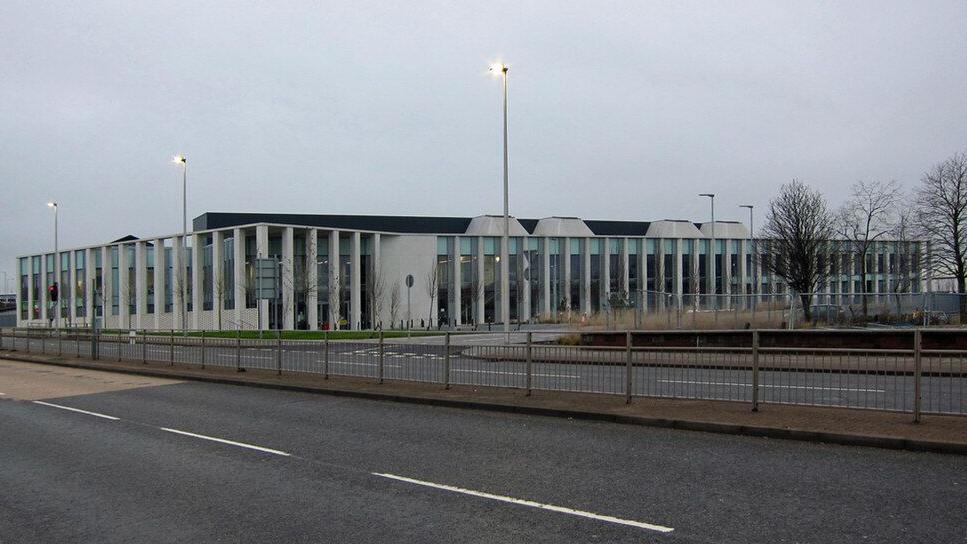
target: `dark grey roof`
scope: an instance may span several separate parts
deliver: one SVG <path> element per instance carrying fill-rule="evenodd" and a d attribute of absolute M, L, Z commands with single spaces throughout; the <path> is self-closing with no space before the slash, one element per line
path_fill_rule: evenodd
<path fill-rule="evenodd" d="M 242 213 L 208 212 L 193 219 L 193 230 L 206 230 L 228 228 L 241 225 L 263 223 L 305 226 L 341 230 L 355 230 L 421 234 L 464 234 L 472 218 L 466 217 L 443 217 L 355 215 Z M 644 236 L 649 228 L 650 222 L 630 221 L 584 220 L 595 235 L 608 236 Z M 535 219 L 517 218 L 518 221 L 528 233 L 533 233 L 539 220 Z"/>
<path fill-rule="evenodd" d="M 604 236 L 644 236 L 649 228 L 650 222 L 633 221 L 590 220 L 584 220 L 585 223 L 595 235 Z"/>
<path fill-rule="evenodd" d="M 139 240 L 139 238 L 133 235 L 130 234 L 118 239 L 111 242 L 113 244 Z"/>
<path fill-rule="evenodd" d="M 360 230 L 423 234 L 464 234 L 470 222 L 471 218 L 453 217 L 389 216 L 367 215 L 278 214 L 270 213 L 236 213 L 208 212 L 193 219 L 193 229 L 198 230 L 205 230 L 223 228 L 256 223 L 267 223 L 318 227 L 340 230 Z"/>

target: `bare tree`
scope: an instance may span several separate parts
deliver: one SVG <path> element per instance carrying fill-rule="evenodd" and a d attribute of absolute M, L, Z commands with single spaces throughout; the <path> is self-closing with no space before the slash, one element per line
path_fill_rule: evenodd
<path fill-rule="evenodd" d="M 395 326 L 401 307 L 400 281 L 396 280 L 391 287 L 390 294 L 389 309 L 390 313 L 391 327 Z"/>
<path fill-rule="evenodd" d="M 431 265 L 426 276 L 424 285 L 429 301 L 429 309 L 428 313 L 429 317 L 427 326 L 432 327 L 433 319 L 433 306 L 438 294 L 439 272 L 439 268 L 438 263 L 434 262 Z"/>
<path fill-rule="evenodd" d="M 820 266 L 819 256 L 827 250 L 827 246 L 834 233 L 834 216 L 829 212 L 826 199 L 818 192 L 796 179 L 780 188 L 780 194 L 770 202 L 769 211 L 762 232 L 765 238 L 771 239 L 772 258 L 762 263 L 770 272 L 784 279 L 789 288 L 800 296 L 806 320 L 811 320 L 810 295 L 824 285 L 828 277 L 828 268 Z"/>
<path fill-rule="evenodd" d="M 374 267 L 372 274 L 369 288 L 370 294 L 370 312 L 371 328 L 377 328 L 377 324 L 381 322 L 380 318 L 383 307 L 383 299 L 385 295 L 385 281 L 381 269 Z M 379 328 L 383 328 L 380 323 Z"/>
<path fill-rule="evenodd" d="M 867 291 L 867 281 L 869 270 L 868 256 L 878 240 L 894 232 L 896 220 L 896 208 L 900 194 L 899 186 L 894 180 L 886 183 L 878 181 L 859 181 L 852 186 L 850 197 L 837 212 L 837 232 L 847 243 L 853 258 L 861 263 L 859 274 L 864 293 Z M 864 317 L 868 315 L 868 298 L 865 294 L 862 298 L 862 310 Z"/>
<path fill-rule="evenodd" d="M 965 293 L 967 285 L 967 152 L 961 152 L 934 166 L 923 175 L 920 186 L 916 192 L 916 205 L 919 227 L 932 245 L 930 264 L 939 273 L 951 276 L 955 279 L 958 293 Z M 962 322 L 967 318 L 967 297 L 960 296 L 960 315 Z"/>
<path fill-rule="evenodd" d="M 222 312 L 225 289 L 224 274 L 219 274 L 214 276 L 212 285 L 215 310 L 218 330 L 222 330 Z"/>
<path fill-rule="evenodd" d="M 891 235 L 894 245 L 896 258 L 895 267 L 890 268 L 889 272 L 893 279 L 891 290 L 894 294 L 898 315 L 902 313 L 902 293 L 911 293 L 914 279 L 918 274 L 917 268 L 920 261 L 917 257 L 915 248 L 918 235 L 917 227 L 911 210 L 903 209 L 897 213 L 895 226 Z"/>

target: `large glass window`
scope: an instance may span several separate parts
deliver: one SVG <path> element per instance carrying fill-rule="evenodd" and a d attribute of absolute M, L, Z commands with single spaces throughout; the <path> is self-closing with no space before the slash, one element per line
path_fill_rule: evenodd
<path fill-rule="evenodd" d="M 536 238 L 523 238 L 522 243 L 527 244 L 523 250 L 523 256 L 521 264 L 522 275 L 525 280 L 527 289 L 529 293 L 530 315 L 525 317 L 531 318 L 540 317 L 544 304 L 544 290 L 541 285 L 548 280 L 543 277 L 543 264 L 544 240 Z"/>
<path fill-rule="evenodd" d="M 661 277 L 664 283 L 663 290 L 666 293 L 677 293 L 675 282 L 675 274 L 674 269 L 676 254 L 676 248 L 678 240 L 670 239 L 664 239 L 664 250 L 662 272 Z"/>
<path fill-rule="evenodd" d="M 104 279 L 105 277 L 103 264 L 103 248 L 97 248 L 93 250 L 95 271 L 94 280 L 93 302 L 95 317 L 104 317 L 104 302 L 105 298 L 104 287 Z"/>
<path fill-rule="evenodd" d="M 71 253 L 69 252 L 61 252 L 59 257 L 60 261 L 60 278 L 58 282 L 59 292 L 58 303 L 60 306 L 60 315 L 69 323 L 71 306 L 73 293 L 73 286 L 70 280 L 70 269 Z"/>
<path fill-rule="evenodd" d="M 567 286 L 563 285 L 563 259 L 561 253 L 561 240 L 558 238 L 549 238 L 547 251 L 549 252 L 549 271 L 550 277 L 546 280 L 550 282 L 550 306 L 552 314 L 567 310 L 564 293 Z"/>
<path fill-rule="evenodd" d="M 477 268 L 477 238 L 460 238 L 461 292 L 461 321 L 465 324 L 474 324 L 476 320 L 478 304 L 478 296 L 481 286 Z"/>
<path fill-rule="evenodd" d="M 134 315 L 137 313 L 137 300 L 138 294 L 136 280 L 136 262 L 135 255 L 136 249 L 134 244 L 130 244 L 123 247 L 126 253 L 127 280 L 127 284 L 126 288 L 128 296 L 128 315 Z"/>
<path fill-rule="evenodd" d="M 145 254 L 145 264 L 146 268 L 145 275 L 145 286 L 144 293 L 146 305 L 145 305 L 147 313 L 152 314 L 155 312 L 155 280 L 154 276 L 156 247 L 153 243 L 146 243 L 144 248 Z"/>
<path fill-rule="evenodd" d="M 111 263 L 110 262 L 111 270 L 111 315 L 119 315 L 120 284 L 119 277 L 119 255 L 118 246 L 111 246 L 109 252 Z"/>
<path fill-rule="evenodd" d="M 202 249 L 202 293 L 203 311 L 210 311 L 214 309 L 214 286 L 213 263 L 213 250 L 212 243 L 213 237 L 210 235 L 205 235 L 205 244 Z"/>
<path fill-rule="evenodd" d="M 451 237 L 445 237 L 441 236 L 437 238 L 437 255 L 436 270 L 429 273 L 437 275 L 431 280 L 436 283 L 436 295 L 438 310 L 437 309 L 436 323 L 441 324 L 449 323 L 451 318 L 450 291 L 451 271 L 454 239 Z"/>
<path fill-rule="evenodd" d="M 75 282 L 74 287 L 75 295 L 74 299 L 75 309 L 75 315 L 79 318 L 86 317 L 87 286 L 86 273 L 86 250 L 78 250 L 74 252 L 75 270 Z"/>
<path fill-rule="evenodd" d="M 570 245 L 569 251 L 570 255 L 570 294 L 571 310 L 575 311 L 579 311 L 581 306 L 581 296 L 583 289 L 582 280 L 584 272 L 582 264 L 581 249 L 585 240 L 581 239 L 569 239 Z"/>
<path fill-rule="evenodd" d="M 19 284 L 20 296 L 20 304 L 19 311 L 21 320 L 25 320 L 28 319 L 28 311 L 30 280 L 29 258 L 24 257 L 19 260 L 19 274 L 20 280 Z"/>
<path fill-rule="evenodd" d="M 222 251 L 223 260 L 222 265 L 222 286 L 221 293 L 224 304 L 224 309 L 229 310 L 235 309 L 235 257 L 234 253 L 235 247 L 235 241 L 233 237 L 224 239 Z"/>

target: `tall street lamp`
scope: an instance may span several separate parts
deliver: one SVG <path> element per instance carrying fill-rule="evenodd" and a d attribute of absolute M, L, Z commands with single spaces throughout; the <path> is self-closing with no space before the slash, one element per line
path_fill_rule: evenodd
<path fill-rule="evenodd" d="M 697 196 L 706 197 L 710 198 L 711 212 L 711 224 L 710 259 L 709 265 L 710 273 L 710 291 L 713 295 L 714 306 L 717 310 L 717 284 L 716 255 L 715 217 L 714 212 L 714 199 L 715 195 L 712 193 L 702 193 Z"/>
<path fill-rule="evenodd" d="M 187 336 L 186 306 L 187 302 L 187 278 L 182 276 L 182 272 L 187 270 L 186 254 L 187 222 L 187 159 L 185 155 L 181 154 L 173 157 L 172 162 L 182 165 L 183 179 L 183 225 L 181 243 L 178 249 L 180 253 L 179 262 L 179 269 L 177 272 L 180 283 L 181 299 L 180 309 L 183 332 L 183 336 Z"/>
<path fill-rule="evenodd" d="M 46 204 L 49 208 L 53 209 L 54 213 L 54 280 L 53 284 L 54 288 L 57 292 L 57 299 L 54 303 L 54 324 L 55 328 L 59 328 L 60 312 L 59 291 L 58 282 L 60 275 L 59 266 L 60 268 L 60 260 L 58 250 L 58 203 L 51 201 Z"/>
<path fill-rule="evenodd" d="M 503 191 L 504 217 L 504 226 L 500 256 L 501 256 L 501 317 L 504 325 L 505 339 L 509 343 L 510 331 L 510 307 L 509 260 L 508 256 L 509 246 L 509 199 L 508 154 L 508 122 L 507 118 L 508 104 L 508 75 L 509 67 L 501 62 L 490 66 L 490 72 L 502 78 L 503 104 Z"/>
<path fill-rule="evenodd" d="M 752 254 L 751 264 L 752 268 L 752 287 L 751 294 L 756 295 L 758 283 L 757 278 L 757 273 L 758 267 L 756 245 L 754 234 L 754 226 L 753 205 L 740 205 L 739 208 L 747 208 L 749 211 L 749 232 L 750 230 L 749 238 L 750 246 L 749 250 Z M 755 297 L 753 297 L 753 305 L 755 302 Z"/>

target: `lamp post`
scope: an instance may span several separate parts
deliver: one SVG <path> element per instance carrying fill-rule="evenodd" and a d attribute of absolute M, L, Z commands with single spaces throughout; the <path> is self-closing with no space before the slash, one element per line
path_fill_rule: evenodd
<path fill-rule="evenodd" d="M 715 195 L 711 193 L 703 193 L 698 196 L 710 198 L 711 214 L 711 226 L 710 257 L 709 270 L 710 268 L 710 290 L 713 296 L 714 309 L 717 309 L 717 285 L 716 281 L 717 277 L 716 262 L 716 245 L 715 228 L 714 199 Z"/>
<path fill-rule="evenodd" d="M 183 225 L 181 243 L 178 249 L 180 253 L 179 264 L 179 269 L 177 272 L 177 278 L 179 279 L 181 300 L 180 309 L 183 333 L 183 336 L 187 336 L 186 306 L 187 304 L 187 278 L 182 275 L 183 270 L 187 271 L 186 253 L 187 235 L 187 160 L 185 155 L 181 154 L 173 157 L 172 162 L 182 165 L 183 181 Z"/>
<path fill-rule="evenodd" d="M 59 287 L 57 287 L 60 274 L 59 268 L 60 266 L 60 260 L 58 250 L 58 203 L 51 201 L 47 203 L 48 207 L 53 209 L 54 213 L 54 280 L 53 284 L 57 290 L 57 296 L 58 300 L 54 301 L 54 326 L 59 329 L 60 307 L 59 296 L 60 298 Z"/>
<path fill-rule="evenodd" d="M 510 305 L 509 260 L 508 256 L 509 248 L 509 193 L 508 160 L 508 123 L 507 119 L 508 103 L 508 75 L 509 67 L 501 62 L 490 66 L 491 73 L 502 78 L 503 104 L 502 112 L 503 118 L 503 185 L 504 225 L 500 255 L 501 259 L 501 315 L 505 336 L 505 341 L 509 342 L 510 334 Z"/>

